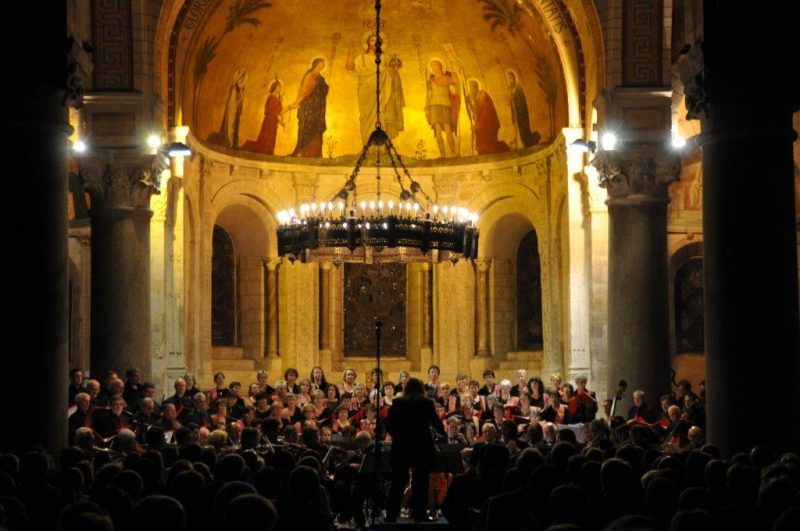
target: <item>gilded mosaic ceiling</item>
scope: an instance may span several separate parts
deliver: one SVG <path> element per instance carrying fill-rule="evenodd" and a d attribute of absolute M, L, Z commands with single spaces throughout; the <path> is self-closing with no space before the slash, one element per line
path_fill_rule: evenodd
<path fill-rule="evenodd" d="M 370 0 L 221 0 L 202 3 L 187 43 L 188 52 L 180 70 L 182 120 L 201 141 L 242 154 L 334 158 L 358 153 L 375 122 L 374 9 Z M 404 157 L 422 159 L 489 155 L 517 149 L 534 149 L 552 139 L 567 120 L 564 78 L 556 51 L 540 20 L 536 19 L 515 0 L 385 0 L 382 16 L 384 59 L 381 79 L 381 122 Z"/>

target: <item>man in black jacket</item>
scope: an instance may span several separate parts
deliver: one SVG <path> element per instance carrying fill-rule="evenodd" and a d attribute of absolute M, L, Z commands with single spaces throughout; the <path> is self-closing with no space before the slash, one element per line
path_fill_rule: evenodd
<path fill-rule="evenodd" d="M 403 491 L 409 475 L 409 468 L 413 469 L 412 490 L 412 504 L 415 521 L 425 521 L 427 517 L 427 503 L 429 474 L 436 461 L 436 450 L 431 427 L 444 437 L 445 431 L 441 421 L 436 415 L 433 402 L 425 397 L 425 390 L 421 381 L 412 377 L 404 387 L 403 398 L 395 399 L 388 415 L 387 429 L 392 438 L 392 447 L 390 457 L 393 473 L 387 508 L 387 521 L 396 521 L 399 514 Z"/>

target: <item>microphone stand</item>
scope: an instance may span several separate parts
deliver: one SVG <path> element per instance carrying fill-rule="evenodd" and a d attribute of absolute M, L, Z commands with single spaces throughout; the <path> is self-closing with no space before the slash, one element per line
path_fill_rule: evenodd
<path fill-rule="evenodd" d="M 381 333 L 383 322 L 377 318 L 374 323 L 376 336 L 376 365 L 375 372 L 376 376 L 375 409 L 375 421 L 374 450 L 375 454 L 374 461 L 375 466 L 374 475 L 374 488 L 373 501 L 371 509 L 371 518 L 373 527 L 379 514 L 379 509 L 377 503 L 380 473 L 380 465 L 382 445 L 381 443 L 382 433 L 382 422 L 380 412 L 382 379 L 382 375 L 380 363 L 381 357 Z"/>

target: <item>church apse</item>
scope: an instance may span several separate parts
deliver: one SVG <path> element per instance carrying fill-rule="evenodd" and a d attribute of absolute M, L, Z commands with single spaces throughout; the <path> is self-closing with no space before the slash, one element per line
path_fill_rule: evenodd
<path fill-rule="evenodd" d="M 372 3 L 348 2 L 347 10 L 326 0 L 308 0 L 300 4 L 289 2 L 234 2 L 208 8 L 191 32 L 185 31 L 188 43 L 180 77 L 183 118 L 196 137 L 215 149 L 230 150 L 241 156 L 334 158 L 358 154 L 380 111 L 381 123 L 402 154 L 413 159 L 459 158 L 538 148 L 552 140 L 568 120 L 564 78 L 554 44 L 535 17 L 510 0 L 459 1 L 459 10 L 443 0 L 396 2 L 384 6 L 382 34 L 384 58 L 380 79 L 382 100 L 376 103 Z M 251 10 L 240 14 L 233 8 Z"/>

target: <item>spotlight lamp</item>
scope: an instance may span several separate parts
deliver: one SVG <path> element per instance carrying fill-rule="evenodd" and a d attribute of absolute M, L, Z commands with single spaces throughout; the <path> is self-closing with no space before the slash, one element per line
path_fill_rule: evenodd
<path fill-rule="evenodd" d="M 191 148 L 185 144 L 181 142 L 173 142 L 166 146 L 165 151 L 169 157 L 188 156 L 192 154 Z"/>
<path fill-rule="evenodd" d="M 571 143 L 571 148 L 577 151 L 584 152 L 594 153 L 597 148 L 597 143 L 591 140 L 588 141 L 583 139 L 577 139 Z"/>
<path fill-rule="evenodd" d="M 192 153 L 190 148 L 185 144 L 181 142 L 174 142 L 167 145 L 162 144 L 158 147 L 153 164 L 153 169 L 160 174 L 169 167 L 171 158 L 182 156 L 188 156 Z"/>

